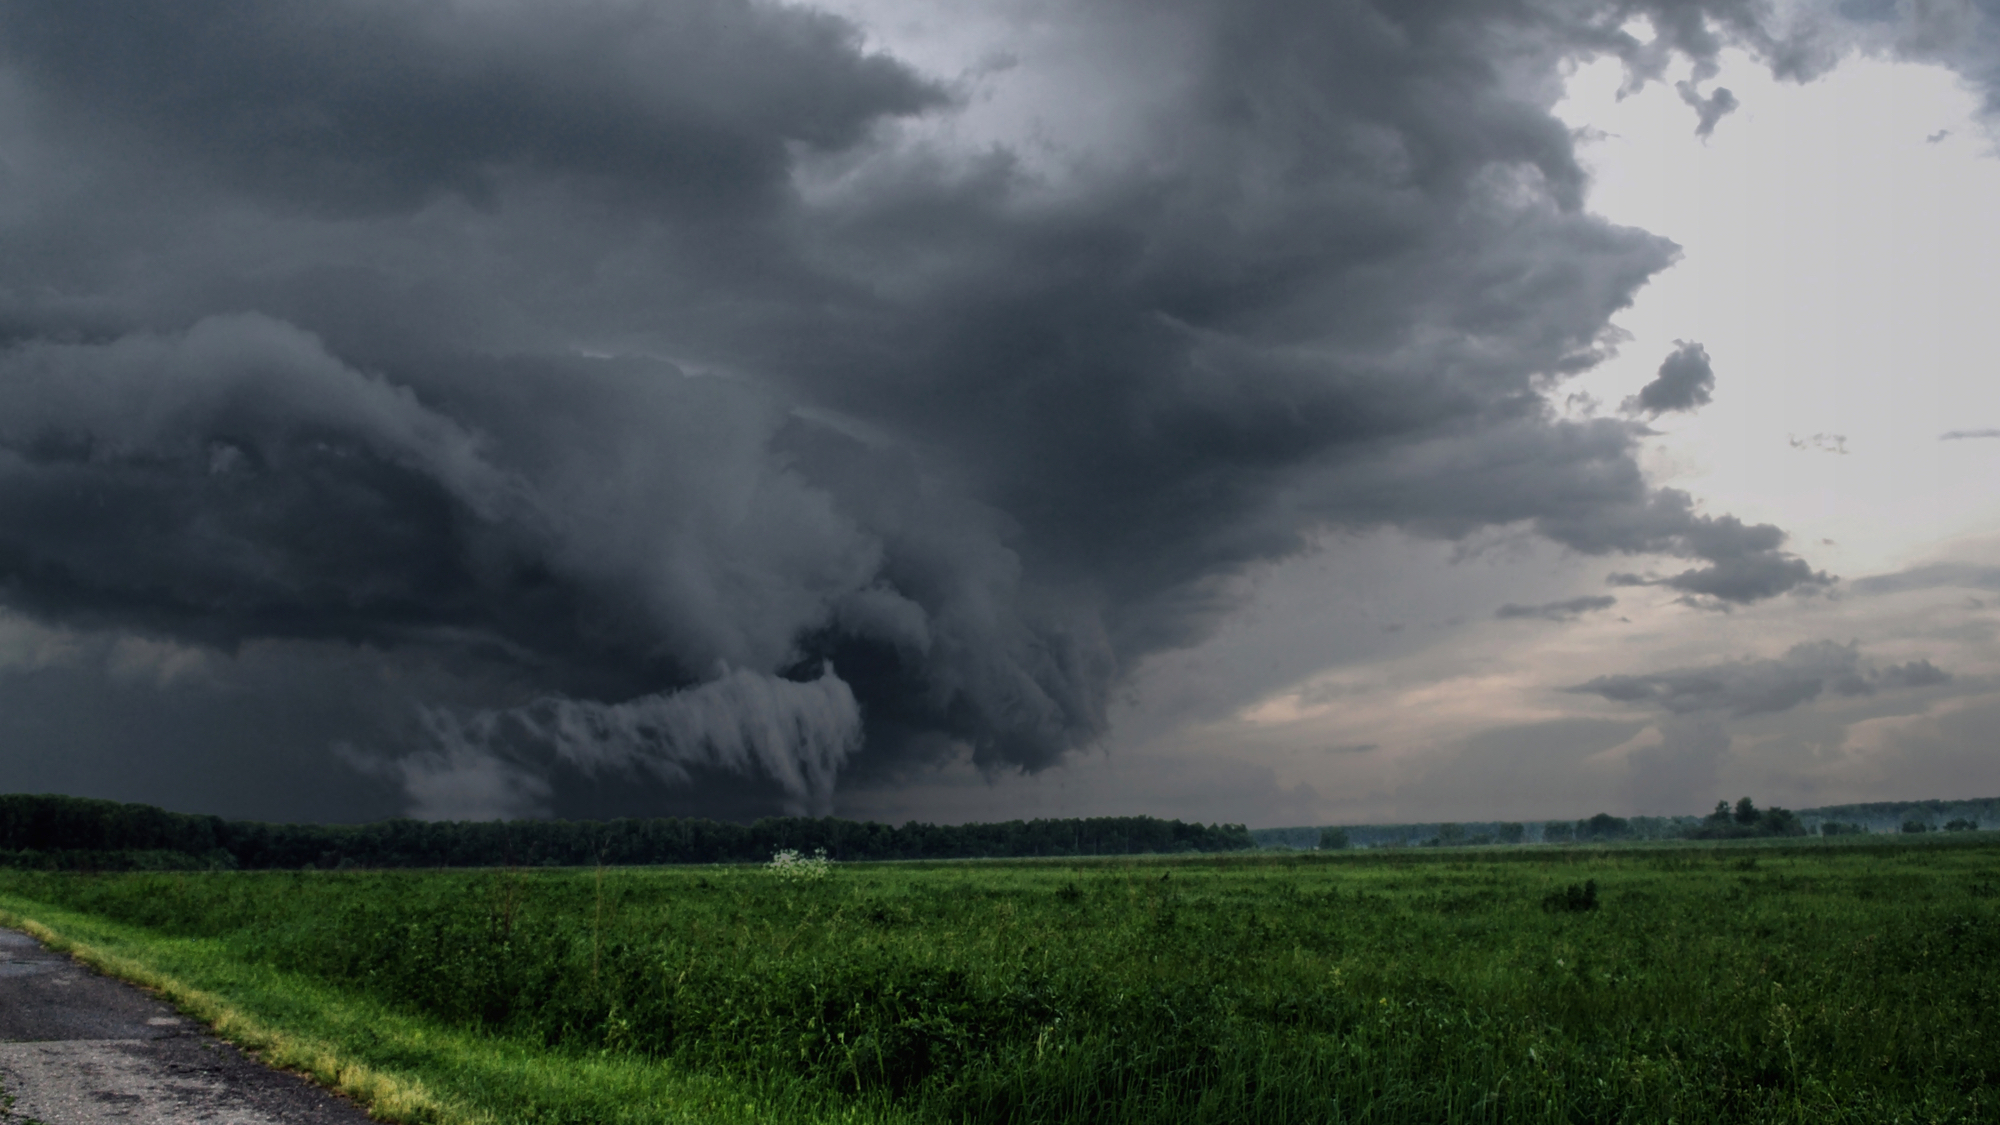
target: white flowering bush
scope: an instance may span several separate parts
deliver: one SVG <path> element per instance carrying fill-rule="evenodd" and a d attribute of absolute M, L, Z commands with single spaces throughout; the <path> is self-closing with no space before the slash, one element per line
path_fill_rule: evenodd
<path fill-rule="evenodd" d="M 824 848 L 819 848 L 808 858 L 795 849 L 776 850 L 767 868 L 773 875 L 788 881 L 815 881 L 823 879 L 829 875 L 832 862 Z"/>

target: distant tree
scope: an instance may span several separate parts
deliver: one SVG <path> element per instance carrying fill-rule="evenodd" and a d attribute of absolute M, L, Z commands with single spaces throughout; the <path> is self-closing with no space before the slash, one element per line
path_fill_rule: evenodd
<path fill-rule="evenodd" d="M 1544 825 L 1543 838 L 1546 843 L 1565 843 L 1570 842 L 1574 839 L 1575 827 L 1573 823 L 1568 821 L 1549 821 Z"/>
<path fill-rule="evenodd" d="M 1525 836 L 1525 827 L 1522 823 L 1514 822 L 1507 822 L 1499 825 L 1497 831 L 1497 837 L 1500 842 L 1506 844 L 1520 844 Z"/>
<path fill-rule="evenodd" d="M 1604 813 L 1599 813 L 1585 820 L 1578 821 L 1575 828 L 1575 835 L 1579 840 L 1623 838 L 1630 835 L 1630 825 L 1627 820 Z"/>
<path fill-rule="evenodd" d="M 1773 806 L 1762 811 L 1755 825 L 1756 833 L 1762 836 L 1803 836 L 1807 834 L 1806 829 L 1795 813 L 1778 806 Z"/>
<path fill-rule="evenodd" d="M 1912 818 L 1904 821 L 1901 826 L 1901 832 L 1905 834 L 1917 834 L 1933 831 L 1932 825 L 1928 822 Z"/>
<path fill-rule="evenodd" d="M 1754 803 L 1750 797 L 1744 796 L 1736 803 L 1733 819 L 1736 824 L 1746 827 L 1753 826 L 1758 822 L 1760 814 Z"/>
<path fill-rule="evenodd" d="M 1341 850 L 1350 847 L 1350 839 L 1346 829 L 1339 827 L 1327 827 L 1320 830 L 1318 847 L 1322 850 Z"/>
<path fill-rule="evenodd" d="M 1822 836 L 1834 836 L 1867 834 L 1867 830 L 1864 826 L 1853 823 L 1837 821 L 1825 821 L 1819 827 L 1819 831 Z"/>
<path fill-rule="evenodd" d="M 1465 843 L 1467 833 L 1463 826 L 1456 823 L 1440 824 L 1437 835 L 1437 839 L 1440 846 L 1457 846 Z"/>
<path fill-rule="evenodd" d="M 1956 818 L 1943 825 L 1943 830 L 1948 832 L 1975 831 L 1979 826 L 1977 821 L 1968 819 Z"/>
<path fill-rule="evenodd" d="M 1809 831 L 1794 812 L 1777 806 L 1759 810 L 1748 796 L 1738 800 L 1733 809 L 1725 802 L 1718 802 L 1714 811 L 1683 834 L 1694 839 L 1733 839 L 1767 837 L 1805 836 Z"/>

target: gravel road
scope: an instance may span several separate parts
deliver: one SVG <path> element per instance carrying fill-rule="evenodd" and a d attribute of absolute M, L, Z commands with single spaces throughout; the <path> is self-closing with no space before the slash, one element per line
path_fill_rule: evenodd
<path fill-rule="evenodd" d="M 163 1003 L 129 985 L 100 976 L 17 931 L 0 929 L 0 1087 L 11 1104 L 0 1110 L 0 1122 L 52 1125 L 273 1125 L 360 1125 L 371 1120 L 360 1109 L 289 1073 L 272 1070 L 198 1028 Z"/>

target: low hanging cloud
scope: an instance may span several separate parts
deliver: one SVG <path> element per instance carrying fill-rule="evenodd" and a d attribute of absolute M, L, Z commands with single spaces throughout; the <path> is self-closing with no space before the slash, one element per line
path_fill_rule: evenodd
<path fill-rule="evenodd" d="M 1614 702 L 1655 708 L 1673 714 L 1714 713 L 1740 717 L 1782 712 L 1820 698 L 1823 693 L 1844 697 L 1867 696 L 1879 690 L 1911 689 L 1950 682 L 1950 675 L 1924 660 L 1877 669 L 1863 661 L 1857 645 L 1826 641 L 1796 644 L 1780 658 L 1743 660 L 1642 675 L 1605 675 L 1562 690 L 1575 694 L 1592 694 Z"/>
<path fill-rule="evenodd" d="M 1854 580 L 1851 588 L 1854 593 L 1866 596 L 1888 595 L 1918 590 L 1950 588 L 2000 592 L 2000 567 L 1967 563 L 1930 563 L 1886 574 L 1872 575 Z"/>
<path fill-rule="evenodd" d="M 1739 107 L 1739 102 L 1729 88 L 1717 87 L 1707 96 L 1701 95 L 1695 83 L 1691 81 L 1676 82 L 1675 88 L 1684 102 L 1697 111 L 1696 134 L 1705 139 L 1711 136 L 1715 127 L 1722 118 Z"/>
<path fill-rule="evenodd" d="M 526 773 L 509 755 L 548 746 L 561 761 L 587 775 L 647 773 L 670 785 L 686 785 L 698 769 L 769 779 L 785 793 L 787 814 L 827 816 L 840 767 L 862 742 L 861 711 L 850 687 L 827 667 L 815 681 L 798 682 L 736 669 L 700 686 L 613 703 L 552 697 L 503 711 L 483 711 L 467 716 L 441 709 L 427 711 L 424 724 L 437 747 L 418 756 L 418 762 L 439 762 L 439 769 L 405 770 L 407 787 L 421 807 L 437 807 L 447 779 L 479 778 L 475 795 L 535 796 L 536 789 L 517 783 L 502 785 L 487 778 L 512 779 Z"/>
<path fill-rule="evenodd" d="M 408 799 L 407 814 L 421 820 L 466 820 L 521 819 L 547 815 L 551 786 L 537 772 L 493 754 L 485 745 L 449 744 L 412 753 L 388 762 L 376 760 L 343 743 L 336 750 L 358 770 L 396 781 Z"/>
<path fill-rule="evenodd" d="M 1571 133 L 1551 112 L 1569 60 L 1614 54 L 1640 84 L 1737 44 L 1792 77 L 1809 73 L 1825 36 L 1779 34 L 1753 5 L 1652 2 L 1420 5 L 1114 2 L 1041 13 L 1085 59 L 1033 54 L 975 83 L 1046 83 L 1105 110 L 1070 134 L 954 132 L 1009 86 L 973 90 L 873 48 L 863 28 L 822 11 L 733 0 L 536 5 L 331 0 L 306 11 L 215 0 L 0 0 L 0 135 L 9 201 L 0 229 L 0 598 L 39 620 L 239 653 L 271 639 L 426 656 L 467 686 L 427 741 L 394 748 L 413 808 L 572 811 L 541 769 L 618 768 L 671 788 L 740 773 L 788 808 L 823 809 L 839 776 L 883 777 L 966 752 L 985 770 L 1040 770 L 1099 740 L 1120 678 L 1148 654 L 1201 638 L 1228 610 L 1231 579 L 1340 531 L 1390 528 L 1452 540 L 1511 525 L 1585 555 L 1683 559 L 1679 572 L 1641 578 L 1713 607 L 1828 585 L 1774 524 L 1747 524 L 1645 480 L 1636 419 L 1561 419 L 1551 389 L 1613 353 L 1612 318 L 1679 253 L 1669 240 L 1590 215 Z M 1698 407 L 1714 382 L 1704 351 L 1685 344 L 1637 399 L 1641 414 Z M 1643 45 L 1621 29 L 1641 14 L 1661 33 Z"/>
<path fill-rule="evenodd" d="M 1610 608 L 1616 604 L 1616 598 L 1608 595 L 1578 597 L 1530 606 L 1509 603 L 1501 606 L 1495 613 L 1496 619 L 1534 619 L 1561 622 L 1573 621 L 1585 614 Z"/>
<path fill-rule="evenodd" d="M 1795 450 L 1821 452 L 1844 456 L 1848 454 L 1847 444 L 1848 438 L 1845 434 L 1816 433 L 1804 438 L 1788 435 L 1788 444 Z"/>
<path fill-rule="evenodd" d="M 1951 682 L 1953 677 L 1927 660 L 1920 660 L 1886 667 L 1875 682 L 1879 686 L 1886 688 L 1916 688 L 1940 685 Z"/>
<path fill-rule="evenodd" d="M 1676 340 L 1677 347 L 1661 365 L 1655 378 L 1641 389 L 1638 395 L 1625 401 L 1624 408 L 1628 413 L 1642 413 L 1655 417 L 1666 412 L 1691 412 L 1711 402 L 1715 378 L 1710 360 L 1702 344 Z"/>
<path fill-rule="evenodd" d="M 1834 577 L 1781 550 L 1787 535 L 1771 524 L 1747 525 L 1733 517 L 1709 518 L 1693 514 L 1688 497 L 1673 490 L 1661 490 L 1646 514 L 1659 540 L 1675 543 L 1682 553 L 1707 560 L 1709 565 L 1662 576 L 1613 571 L 1605 581 L 1615 587 L 1662 587 L 1683 592 L 1686 604 L 1706 608 L 1721 608 L 1754 602 L 1790 592 L 1808 593 L 1833 585 Z"/>

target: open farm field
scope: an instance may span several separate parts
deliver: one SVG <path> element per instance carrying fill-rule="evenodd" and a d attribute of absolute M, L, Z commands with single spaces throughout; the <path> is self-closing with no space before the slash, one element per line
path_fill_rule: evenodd
<path fill-rule="evenodd" d="M 0 871 L 0 907 L 13 925 L 33 921 L 286 1060 L 376 1092 L 378 1114 L 410 1120 L 521 1122 L 757 1121 L 1094 1123 L 1403 1122 L 1961 1122 L 2000 1121 L 2000 839 L 1977 833 L 1946 839 L 1214 856 L 1159 859 L 967 862 L 557 870 L 78 873 Z"/>

